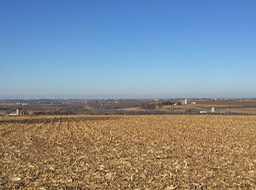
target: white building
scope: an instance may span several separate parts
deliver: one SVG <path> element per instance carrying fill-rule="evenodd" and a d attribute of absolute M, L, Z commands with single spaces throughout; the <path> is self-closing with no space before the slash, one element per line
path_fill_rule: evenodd
<path fill-rule="evenodd" d="M 17 109 L 17 110 L 10 113 L 9 116 L 19 116 L 20 114 L 20 109 Z"/>

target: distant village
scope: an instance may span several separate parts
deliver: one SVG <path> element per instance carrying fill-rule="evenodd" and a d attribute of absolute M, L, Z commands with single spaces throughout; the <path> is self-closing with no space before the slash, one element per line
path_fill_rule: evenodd
<path fill-rule="evenodd" d="M 75 99 L 58 99 L 54 100 L 50 99 L 41 99 L 39 100 L 0 100 L 0 116 L 9 116 L 42 115 L 63 115 L 86 114 L 125 114 L 129 115 L 142 114 L 217 114 L 228 115 L 233 114 L 248 115 L 252 115 L 256 114 L 256 99 L 182 99 L 97 99 L 93 100 Z"/>

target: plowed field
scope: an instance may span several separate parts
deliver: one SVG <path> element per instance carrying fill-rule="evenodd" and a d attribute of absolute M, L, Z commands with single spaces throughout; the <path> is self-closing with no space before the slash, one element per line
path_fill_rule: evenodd
<path fill-rule="evenodd" d="M 163 189 L 169 190 L 174 189 L 256 189 L 256 117 L 240 116 L 43 116 L 41 117 L 0 117 L 0 189 L 39 189 L 43 190 L 50 189 L 137 189 L 150 189 L 154 190 Z"/>

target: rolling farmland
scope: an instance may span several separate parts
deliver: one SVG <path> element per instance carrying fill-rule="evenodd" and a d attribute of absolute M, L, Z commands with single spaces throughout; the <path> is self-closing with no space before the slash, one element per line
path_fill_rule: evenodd
<path fill-rule="evenodd" d="M 256 189 L 256 116 L 187 116 L 183 115 L 161 116 L 147 116 L 58 116 L 0 117 L 0 189 L 124 189 L 164 189 L 168 190 L 175 189 Z"/>

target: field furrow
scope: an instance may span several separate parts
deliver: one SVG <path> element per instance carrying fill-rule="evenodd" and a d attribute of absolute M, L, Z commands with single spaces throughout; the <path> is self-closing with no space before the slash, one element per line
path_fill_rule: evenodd
<path fill-rule="evenodd" d="M 142 116 L 42 116 L 43 117 L 0 118 L 1 151 L 0 156 L 0 189 L 138 189 L 237 189 L 256 189 L 256 118 L 252 116 Z"/>

